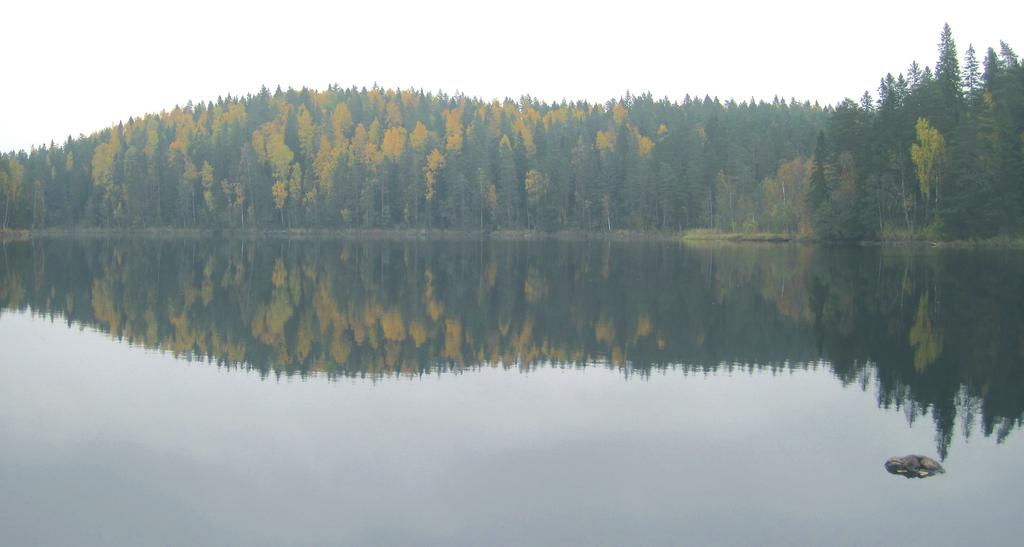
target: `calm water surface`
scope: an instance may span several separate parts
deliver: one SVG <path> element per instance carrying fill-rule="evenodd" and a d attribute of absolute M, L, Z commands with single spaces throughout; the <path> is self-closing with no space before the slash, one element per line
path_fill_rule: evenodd
<path fill-rule="evenodd" d="M 1017 544 L 1022 534 L 1024 375 L 1024 253 L 784 246 L 686 246 L 648 243 L 299 241 L 43 239 L 0 248 L 0 544 L 172 544 L 883 545 Z M 941 458 L 948 473 L 916 481 L 886 473 L 885 458 L 910 452 Z"/>

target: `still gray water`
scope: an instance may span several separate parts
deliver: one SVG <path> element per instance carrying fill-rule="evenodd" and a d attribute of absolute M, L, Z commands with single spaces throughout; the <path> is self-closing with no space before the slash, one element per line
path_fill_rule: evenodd
<path fill-rule="evenodd" d="M 683 246 L 669 243 L 106 239 L 43 239 L 0 247 L 0 544 L 45 544 L 660 545 L 927 545 L 1016 544 L 1021 536 L 1024 387 L 1024 253 L 775 245 Z M 946 474 L 911 480 L 885 472 L 886 459 L 919 453 L 941 460 Z"/>

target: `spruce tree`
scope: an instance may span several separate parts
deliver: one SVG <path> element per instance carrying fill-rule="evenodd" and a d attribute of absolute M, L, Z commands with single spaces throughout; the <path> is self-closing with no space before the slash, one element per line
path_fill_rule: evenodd
<path fill-rule="evenodd" d="M 963 76 L 963 91 L 969 100 L 970 105 L 975 103 L 982 89 L 982 80 L 980 67 L 973 44 L 970 44 L 965 53 L 965 58 Z"/>
<path fill-rule="evenodd" d="M 996 77 L 1002 66 L 1002 64 L 994 49 L 990 47 L 987 51 L 984 62 L 983 82 L 986 89 L 991 91 L 993 89 Z"/>
<path fill-rule="evenodd" d="M 939 118 L 945 120 L 940 130 L 947 131 L 953 128 L 958 121 L 962 111 L 963 96 L 962 91 L 963 86 L 955 44 L 950 27 L 948 23 L 944 25 L 939 44 L 939 58 L 936 65 L 935 78 L 939 86 L 943 104 L 942 107 L 943 115 Z"/>
<path fill-rule="evenodd" d="M 828 181 L 826 175 L 826 167 L 830 154 L 824 131 L 820 131 L 818 135 L 813 160 L 812 174 L 807 195 L 807 204 L 815 229 L 819 236 L 825 235 L 826 231 L 824 225 L 827 220 L 827 214 L 829 194 Z"/>

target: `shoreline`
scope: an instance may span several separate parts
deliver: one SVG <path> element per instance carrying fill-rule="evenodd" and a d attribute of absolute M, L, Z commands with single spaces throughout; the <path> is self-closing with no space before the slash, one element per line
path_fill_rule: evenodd
<path fill-rule="evenodd" d="M 0 230 L 0 242 L 17 241 L 31 240 L 33 234 L 31 230 L 19 229 L 9 229 L 7 230 Z"/>
<path fill-rule="evenodd" d="M 343 239 L 422 240 L 569 241 L 620 241 L 698 243 L 853 245 L 866 246 L 902 246 L 948 248 L 988 248 L 1017 249 L 1024 248 L 1024 236 L 1002 236 L 981 240 L 942 240 L 903 237 L 886 239 L 837 241 L 824 240 L 793 234 L 762 232 L 749 233 L 712 231 L 705 229 L 695 229 L 682 232 L 608 231 L 589 232 L 574 230 L 547 232 L 532 230 L 498 230 L 492 231 L 433 229 L 249 229 L 150 228 L 45 228 L 33 230 L 25 229 L 0 231 L 0 242 L 23 241 L 35 238 L 217 238 L 240 239 Z"/>

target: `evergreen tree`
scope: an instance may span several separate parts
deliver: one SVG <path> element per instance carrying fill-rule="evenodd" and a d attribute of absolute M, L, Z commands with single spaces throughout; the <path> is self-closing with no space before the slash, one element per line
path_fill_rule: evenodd
<path fill-rule="evenodd" d="M 828 211 L 828 202 L 830 191 L 826 172 L 828 169 L 827 165 L 830 160 L 830 152 L 824 131 L 818 134 L 817 142 L 814 151 L 812 173 L 807 198 L 808 208 L 811 213 L 815 230 L 820 231 L 821 226 L 828 221 L 827 217 Z"/>
<path fill-rule="evenodd" d="M 965 53 L 963 81 L 963 92 L 969 99 L 970 104 L 974 105 L 983 88 L 983 84 L 980 65 L 976 57 L 975 51 L 971 43 Z"/>
<path fill-rule="evenodd" d="M 947 131 L 958 123 L 963 107 L 963 85 L 955 43 L 949 23 L 944 25 L 939 44 L 939 57 L 936 65 L 935 80 L 939 87 L 942 100 L 942 104 L 936 121 L 941 130 Z"/>

